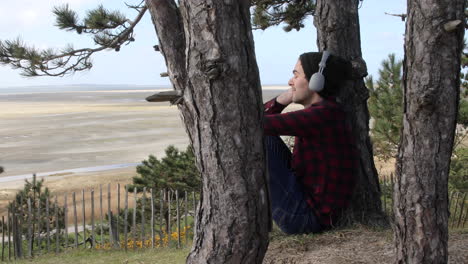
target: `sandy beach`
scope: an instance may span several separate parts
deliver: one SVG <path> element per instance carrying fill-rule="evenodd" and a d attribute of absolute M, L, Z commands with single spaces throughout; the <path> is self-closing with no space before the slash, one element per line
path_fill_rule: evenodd
<path fill-rule="evenodd" d="M 161 159 L 167 146 L 172 145 L 184 150 L 189 142 L 177 108 L 166 103 L 149 103 L 145 101 L 146 97 L 156 92 L 151 90 L 108 90 L 104 91 L 89 91 L 19 94 L 0 94 L 0 164 L 6 170 L 0 177 L 0 216 L 4 213 L 7 202 L 12 199 L 15 192 L 23 186 L 24 179 L 11 180 L 13 176 L 23 175 L 28 178 L 33 173 L 43 173 L 45 180 L 45 186 L 49 187 L 53 193 L 60 195 L 66 192 L 77 192 L 83 189 L 96 189 L 102 184 L 130 183 L 132 177 L 136 175 L 135 165 L 117 169 L 110 169 L 117 164 L 136 164 L 147 158 L 151 153 Z M 287 88 L 286 86 L 265 86 L 263 94 L 264 101 L 271 99 Z M 109 170 L 94 172 L 73 172 L 47 173 L 95 166 L 109 166 Z"/>

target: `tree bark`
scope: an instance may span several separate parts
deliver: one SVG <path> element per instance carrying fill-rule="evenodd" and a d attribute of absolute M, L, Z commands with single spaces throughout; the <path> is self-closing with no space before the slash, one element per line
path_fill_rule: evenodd
<path fill-rule="evenodd" d="M 409 0 L 406 25 L 405 56 L 403 67 L 404 109 L 403 129 L 398 156 L 396 173 L 397 177 L 394 196 L 396 259 L 396 263 L 447 263 L 448 217 L 448 176 L 456 123 L 460 84 L 459 75 L 464 32 L 463 22 L 458 28 L 449 32 L 444 29 L 444 25 L 453 20 L 464 20 L 465 0 Z"/>
<path fill-rule="evenodd" d="M 354 73 L 353 74 L 354 80 L 347 82 L 341 91 L 338 99 L 343 105 L 350 121 L 358 150 L 360 154 L 360 163 L 356 187 L 351 205 L 344 220 L 348 222 L 358 221 L 364 223 L 381 223 L 383 219 L 380 198 L 380 189 L 377 171 L 374 163 L 372 146 L 369 135 L 369 112 L 367 106 L 367 101 L 369 94 L 363 79 L 367 74 L 367 69 L 361 53 L 360 30 L 358 11 L 359 0 L 344 1 L 334 0 L 317 0 L 314 18 L 314 24 L 317 29 L 317 45 L 320 51 L 326 50 L 341 57 L 352 61 Z"/>
<path fill-rule="evenodd" d="M 168 73 L 175 90 L 183 92 L 182 99 L 178 105 L 181 113 L 196 156 L 197 166 L 201 173 L 203 181 L 202 192 L 195 224 L 196 232 L 191 253 L 187 259 L 187 263 L 261 263 L 268 245 L 268 232 L 271 221 L 269 215 L 269 199 L 266 178 L 263 140 L 263 131 L 259 122 L 262 118 L 262 100 L 258 69 L 255 58 L 249 11 L 250 1 L 244 0 L 235 1 L 181 0 L 178 7 L 173 0 L 146 0 L 158 35 L 160 46 L 168 67 Z"/>

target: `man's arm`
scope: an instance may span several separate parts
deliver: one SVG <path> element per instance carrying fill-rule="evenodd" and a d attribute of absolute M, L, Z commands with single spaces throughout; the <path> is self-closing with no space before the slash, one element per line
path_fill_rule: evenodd
<path fill-rule="evenodd" d="M 264 108 L 265 114 L 266 115 L 281 113 L 283 109 L 287 107 L 292 101 L 292 92 L 291 88 L 264 104 Z"/>
<path fill-rule="evenodd" d="M 328 134 L 332 133 L 332 124 L 336 123 L 335 121 L 331 122 L 329 120 L 334 120 L 343 119 L 343 115 L 338 109 L 320 106 L 316 106 L 296 111 L 286 113 L 265 115 L 263 126 L 265 135 L 286 135 L 291 136 L 314 137 L 320 137 L 320 130 Z"/>

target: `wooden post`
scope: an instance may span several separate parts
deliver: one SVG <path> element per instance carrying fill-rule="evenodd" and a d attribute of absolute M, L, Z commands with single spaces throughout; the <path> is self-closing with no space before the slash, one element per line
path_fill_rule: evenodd
<path fill-rule="evenodd" d="M 193 207 L 194 217 L 193 215 L 194 221 L 195 221 L 197 213 L 196 210 L 196 205 L 195 192 L 192 192 L 192 197 Z"/>
<path fill-rule="evenodd" d="M 12 223 L 12 232 L 11 230 L 13 237 L 13 253 L 15 261 L 16 259 L 16 239 L 15 216 L 15 203 L 13 200 L 12 205 L 11 217 Z"/>
<path fill-rule="evenodd" d="M 94 196 L 94 189 L 91 189 L 91 246 L 92 250 L 94 248 L 95 236 L 95 213 Z"/>
<path fill-rule="evenodd" d="M 151 244 L 153 249 L 155 248 L 154 237 L 155 237 L 154 222 L 154 213 L 155 215 L 154 208 L 154 195 L 153 188 L 150 189 L 151 195 L 151 229 Z"/>
<path fill-rule="evenodd" d="M 164 190 L 160 190 L 160 239 L 162 243 L 162 234 L 163 228 L 164 210 Z"/>
<path fill-rule="evenodd" d="M 56 247 L 56 253 L 60 252 L 59 251 L 60 243 L 60 233 L 59 222 L 58 205 L 58 198 L 56 194 L 55 199 L 55 203 L 54 207 L 55 211 L 55 223 Z"/>
<path fill-rule="evenodd" d="M 82 214 L 83 224 L 82 222 L 83 228 L 83 247 L 86 248 L 86 224 L 85 207 L 85 191 L 86 190 L 82 189 Z"/>
<path fill-rule="evenodd" d="M 141 233 L 140 235 L 142 243 L 144 243 L 145 239 L 145 215 L 146 197 L 146 187 L 143 187 L 142 205 L 141 212 Z"/>
<path fill-rule="evenodd" d="M 22 205 L 21 202 L 18 209 L 18 205 L 16 206 L 14 211 L 15 231 L 15 246 L 16 254 L 17 258 L 22 258 L 23 254 L 22 243 L 23 245 L 22 238 L 22 225 L 20 224 L 23 224 L 20 220 L 17 214 L 22 215 L 22 211 L 21 209 Z"/>
<path fill-rule="evenodd" d="M 169 190 L 168 195 L 168 224 L 167 228 L 168 228 L 167 232 L 168 238 L 168 246 L 170 245 L 172 232 L 171 223 L 171 208 L 172 196 L 172 192 L 173 191 Z"/>
<path fill-rule="evenodd" d="M 17 220 L 16 211 L 16 206 L 14 201 L 13 200 L 12 207 L 12 224 L 13 242 L 13 248 L 14 258 L 15 260 L 20 257 L 19 256 L 18 251 L 19 253 L 18 244 Z"/>
<path fill-rule="evenodd" d="M 383 192 L 383 206 L 385 214 L 387 214 L 386 198 L 386 194 L 387 193 Z M 383 176 L 383 183 L 385 190 L 388 186 L 387 185 L 386 176 Z"/>
<path fill-rule="evenodd" d="M 117 233 L 116 228 L 117 230 L 116 222 L 116 218 L 114 215 L 112 209 L 109 216 L 111 220 L 110 223 L 110 233 L 112 237 L 112 242 L 113 240 L 112 246 L 115 248 L 119 246 L 119 238 L 117 237 Z"/>
<path fill-rule="evenodd" d="M 449 193 L 449 198 L 450 196 L 448 203 L 449 203 L 448 207 L 450 213 L 451 211 L 451 207 L 454 194 L 455 196 L 455 191 L 453 191 Z"/>
<path fill-rule="evenodd" d="M 128 187 L 129 186 L 125 185 L 125 200 L 124 225 L 124 231 L 125 251 L 127 251 L 128 247 L 128 226 Z"/>
<path fill-rule="evenodd" d="M 104 224 L 103 217 L 103 206 L 102 189 L 102 185 L 100 185 L 100 241 L 102 246 L 104 244 L 103 239 L 103 222 Z"/>
<path fill-rule="evenodd" d="M 32 235 L 33 230 L 32 225 L 33 225 L 32 216 L 32 210 L 31 199 L 29 196 L 27 200 L 28 212 L 28 257 L 32 258 L 33 246 L 33 233 Z"/>
<path fill-rule="evenodd" d="M 455 203 L 454 201 L 455 207 L 453 214 L 450 214 L 449 221 L 450 224 L 450 219 L 452 223 L 452 225 L 451 226 L 454 227 L 454 225 L 457 213 L 458 205 L 459 198 L 460 194 L 458 191 L 456 194 Z M 450 226 L 449 224 L 447 225 Z"/>
<path fill-rule="evenodd" d="M 461 199 L 462 203 L 461 204 L 460 215 L 458 219 L 457 226 L 459 228 L 461 224 L 462 218 L 464 212 L 463 211 L 466 198 L 467 193 L 464 193 L 462 200 Z"/>
<path fill-rule="evenodd" d="M 133 222 L 133 233 L 134 247 L 135 250 L 136 246 L 136 239 L 137 241 L 136 232 L 136 219 L 137 201 L 137 194 L 136 196 L 137 189 L 138 188 L 134 187 L 134 199 Z"/>
<path fill-rule="evenodd" d="M 65 227 L 64 233 L 65 239 L 64 244 L 65 248 L 68 248 L 68 212 L 67 197 L 67 193 L 65 193 L 64 196 L 64 229 Z"/>
<path fill-rule="evenodd" d="M 41 208 L 40 193 L 38 198 L 37 213 L 37 225 L 38 235 L 36 240 L 37 242 L 37 247 L 39 250 L 40 252 L 41 248 L 41 228 L 42 228 L 41 224 L 42 220 L 41 213 Z"/>
<path fill-rule="evenodd" d="M 4 261 L 4 257 L 5 243 L 5 220 L 3 215 L 2 218 L 2 248 L 1 259 L 2 263 Z"/>
<path fill-rule="evenodd" d="M 11 261 L 11 224 L 12 222 L 10 208 L 8 208 L 8 216 L 7 214 L 8 220 L 7 230 L 8 238 L 8 260 Z"/>
<path fill-rule="evenodd" d="M 181 247 L 181 243 L 180 234 L 181 234 L 180 229 L 180 220 L 179 205 L 179 201 L 178 190 L 176 190 L 175 193 L 176 199 L 176 203 L 177 225 L 177 235 L 178 233 L 177 247 L 179 248 Z"/>
<path fill-rule="evenodd" d="M 75 239 L 74 244 L 75 248 L 78 248 L 78 233 L 77 216 L 76 200 L 76 196 L 75 192 L 73 192 L 72 197 L 73 201 L 74 215 L 74 223 L 75 235 Z"/>
<path fill-rule="evenodd" d="M 468 217 L 468 207 L 467 207 L 465 215 L 463 222 L 462 228 L 464 228 Z"/>
<path fill-rule="evenodd" d="M 187 195 L 188 195 L 187 191 L 185 191 L 185 198 L 184 196 L 185 202 L 185 211 L 184 209 L 185 217 L 184 231 L 185 237 L 185 246 L 187 246 L 188 242 L 188 199 Z"/>
<path fill-rule="evenodd" d="M 50 210 L 49 212 L 50 208 L 49 198 L 47 195 L 46 200 L 46 235 L 47 240 L 46 243 L 46 247 L 47 253 L 49 253 L 50 247 Z"/>
<path fill-rule="evenodd" d="M 118 183 L 117 186 L 117 203 L 116 224 L 116 237 L 119 237 L 119 223 L 120 207 L 120 183 Z"/>
<path fill-rule="evenodd" d="M 112 222 L 111 213 L 111 185 L 109 182 L 108 187 L 108 210 L 109 228 L 109 234 L 110 244 L 112 245 L 114 244 L 112 230 L 112 225 L 111 220 Z"/>

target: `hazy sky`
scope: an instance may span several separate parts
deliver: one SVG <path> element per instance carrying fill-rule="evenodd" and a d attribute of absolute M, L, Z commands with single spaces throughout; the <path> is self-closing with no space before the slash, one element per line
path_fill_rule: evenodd
<path fill-rule="evenodd" d="M 135 42 L 128 46 L 123 46 L 120 52 L 106 51 L 96 54 L 93 58 L 93 68 L 88 71 L 65 77 L 43 77 L 27 78 L 20 76 L 20 70 L 13 70 L 8 66 L 0 66 L 0 88 L 20 86 L 81 84 L 125 84 L 148 85 L 169 85 L 169 79 L 159 77 L 159 73 L 167 71 L 161 54 L 154 51 L 153 47 L 157 42 L 154 28 L 151 22 L 149 13 L 147 13 L 135 30 Z M 135 18 L 136 12 L 126 8 L 124 2 L 137 4 L 140 0 L 18 0 L 12 1 L 0 0 L 7 3 L 0 5 L 0 39 L 14 39 L 20 36 L 25 42 L 33 45 L 38 48 L 44 48 L 48 47 L 61 48 L 71 42 L 75 48 L 87 47 L 92 45 L 92 40 L 85 35 L 78 35 L 73 32 L 62 31 L 55 27 L 55 17 L 51 14 L 52 7 L 67 3 L 83 17 L 86 11 L 100 4 L 111 10 L 120 10 L 131 19 Z M 364 0 L 361 4 L 360 13 L 361 39 L 363 56 L 367 64 L 369 73 L 375 76 L 382 60 L 386 58 L 389 53 L 396 53 L 398 58 L 403 58 L 403 37 L 405 24 L 400 18 L 386 15 L 385 12 L 400 14 L 406 12 L 406 0 L 383 1 L 379 0 Z M 281 26 L 264 31 L 258 30 L 254 31 L 257 60 L 259 67 L 262 84 L 286 85 L 299 54 L 309 51 L 317 51 L 316 40 L 316 30 L 312 23 L 313 17 L 308 17 L 306 23 L 306 27 L 298 32 L 294 31 L 287 33 L 283 31 Z"/>

